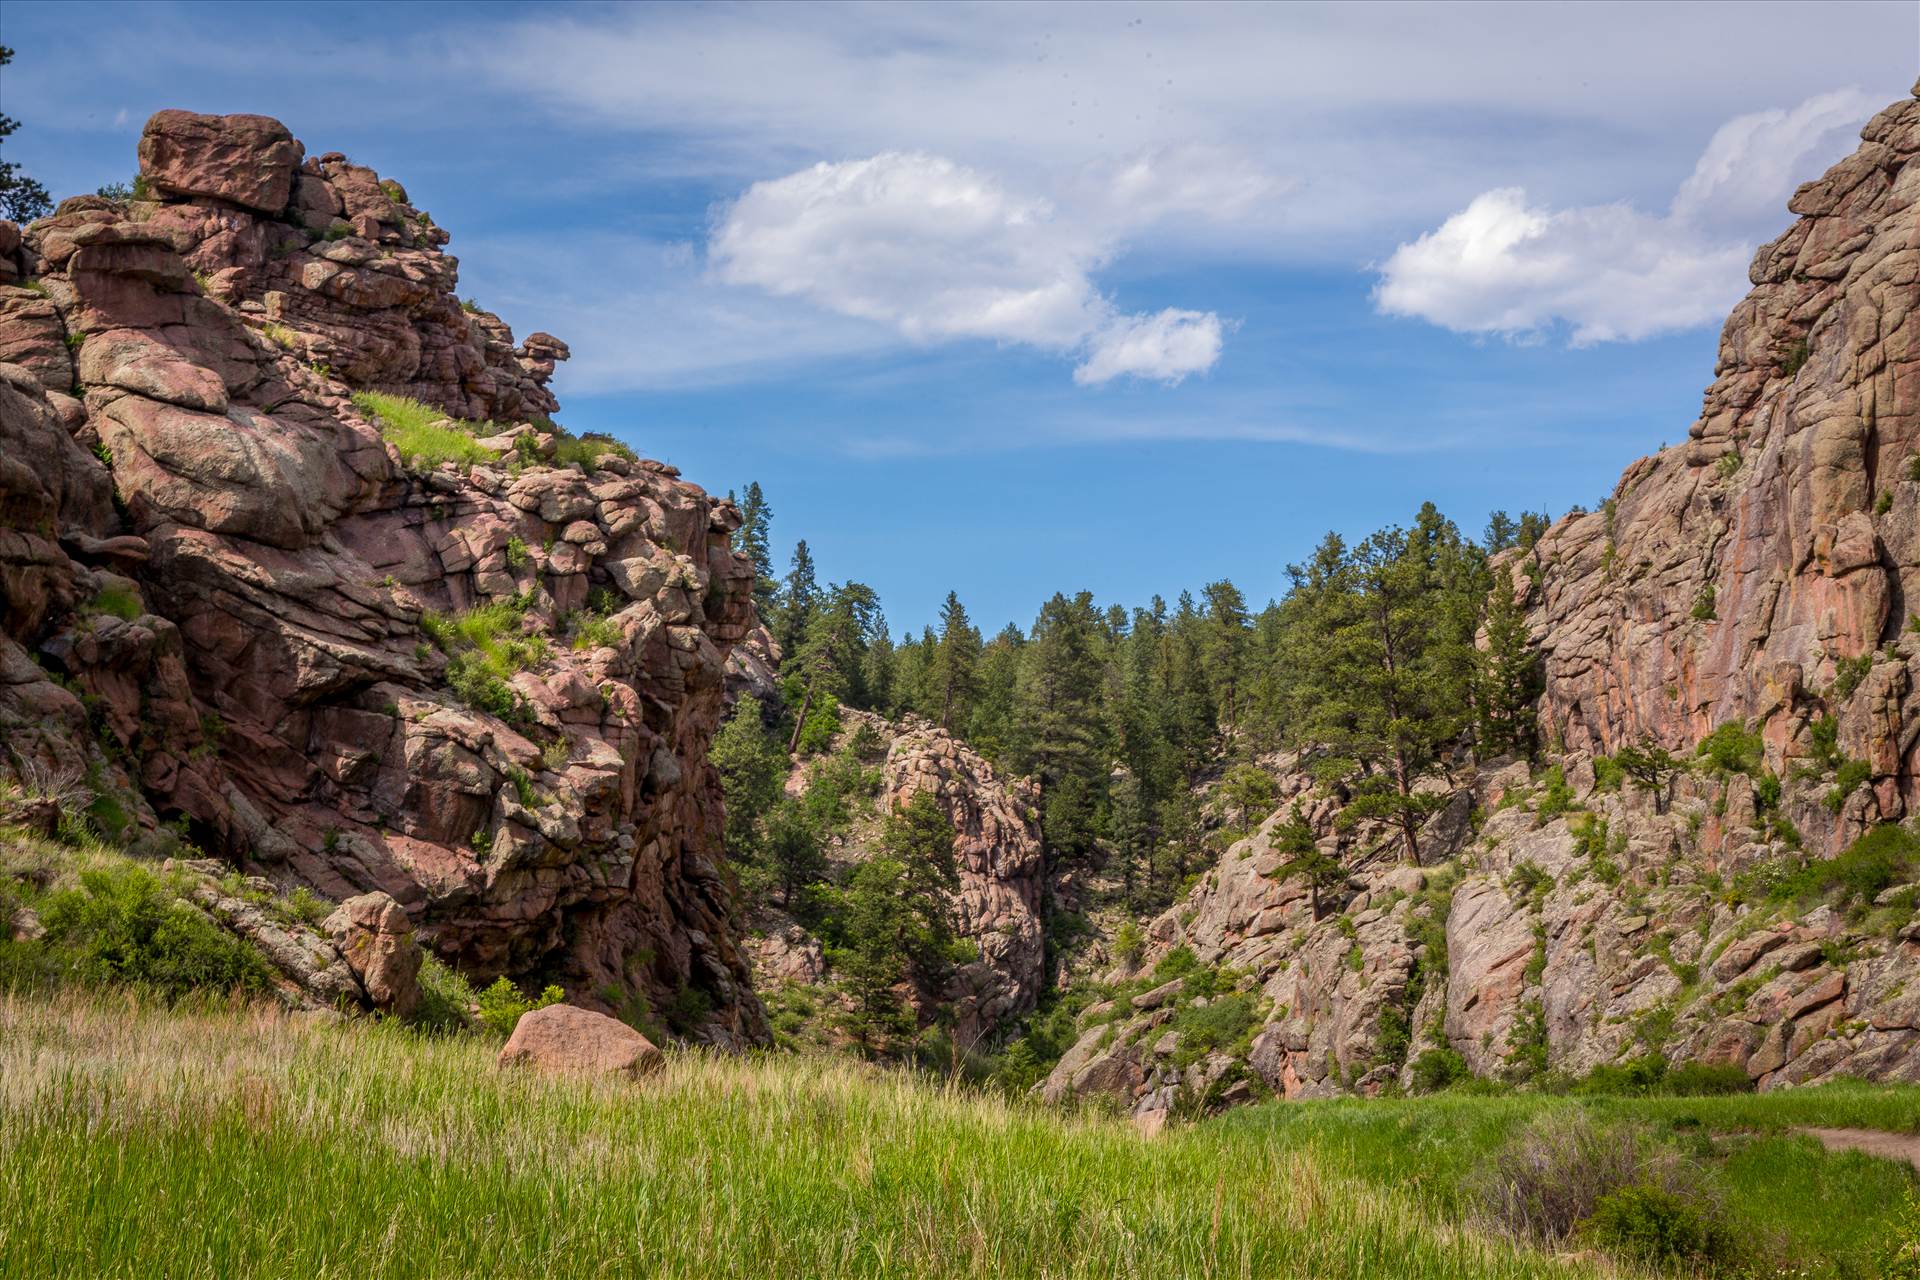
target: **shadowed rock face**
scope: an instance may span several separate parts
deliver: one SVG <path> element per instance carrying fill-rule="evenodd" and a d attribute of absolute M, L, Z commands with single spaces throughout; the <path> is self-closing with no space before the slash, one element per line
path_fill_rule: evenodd
<path fill-rule="evenodd" d="M 1864 128 L 1860 149 L 1796 193 L 1789 206 L 1800 220 L 1752 260 L 1753 290 L 1726 321 L 1713 382 L 1687 441 L 1630 466 L 1605 510 L 1563 520 L 1538 544 L 1531 597 L 1533 630 L 1547 653 L 1546 713 L 1567 749 L 1609 752 L 1644 736 L 1684 749 L 1729 719 L 1760 720 L 1776 772 L 1809 754 L 1808 725 L 1825 713 L 1838 717 L 1841 750 L 1872 765 L 1874 785 L 1855 795 L 1837 821 L 1815 810 L 1794 817 L 1832 849 L 1870 822 L 1903 816 L 1914 801 L 1920 707 L 1908 666 L 1917 652 L 1908 622 L 1920 603 L 1920 225 L 1920 101 L 1891 105 Z M 1842 681 L 1846 661 L 1860 666 Z"/>
<path fill-rule="evenodd" d="M 592 468 L 551 466 L 549 378 L 566 345 L 539 333 L 518 345 L 498 317 L 462 308 L 447 233 L 407 203 L 405 190 L 335 153 L 312 158 L 273 120 L 160 112 L 140 145 L 145 200 L 75 199 L 21 232 L 0 223 L 0 771 L 92 778 L 127 811 L 130 840 L 159 850 L 182 825 L 197 845 L 288 885 L 305 884 L 338 901 L 379 890 L 399 903 L 419 939 L 482 980 L 497 973 L 561 982 L 575 1002 L 669 1001 L 695 991 L 714 1012 L 697 1034 L 725 1043 L 762 1038 L 765 1025 L 732 936 L 719 851 L 720 798 L 705 752 L 719 717 L 727 652 L 752 624 L 751 569 L 729 550 L 737 513 L 661 464 L 605 455 Z M 508 600 L 521 607 L 528 636 L 549 635 L 550 655 L 511 680 L 521 711 L 506 719 L 466 706 L 447 689 L 445 656 L 422 635 L 421 616 Z M 462 419 L 492 419 L 509 461 L 411 473 L 349 398 L 362 388 L 413 396 Z M 619 637 L 609 647 L 571 650 L 559 623 L 597 588 Z"/>

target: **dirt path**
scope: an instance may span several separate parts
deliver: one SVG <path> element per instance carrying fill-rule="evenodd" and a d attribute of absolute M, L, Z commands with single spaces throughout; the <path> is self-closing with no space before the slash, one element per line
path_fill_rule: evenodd
<path fill-rule="evenodd" d="M 1920 1135 L 1914 1135 L 1855 1128 L 1809 1128 L 1795 1130 L 1817 1139 L 1828 1152 L 1855 1151 L 1887 1159 L 1908 1162 L 1920 1172 Z"/>

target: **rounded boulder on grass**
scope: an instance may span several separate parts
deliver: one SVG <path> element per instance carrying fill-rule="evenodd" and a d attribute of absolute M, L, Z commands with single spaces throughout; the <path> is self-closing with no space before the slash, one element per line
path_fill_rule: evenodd
<path fill-rule="evenodd" d="M 661 1069 L 665 1061 L 663 1053 L 642 1034 L 610 1016 L 560 1003 L 523 1014 L 496 1062 L 502 1068 L 525 1064 L 549 1073 L 622 1074 L 637 1078 Z"/>

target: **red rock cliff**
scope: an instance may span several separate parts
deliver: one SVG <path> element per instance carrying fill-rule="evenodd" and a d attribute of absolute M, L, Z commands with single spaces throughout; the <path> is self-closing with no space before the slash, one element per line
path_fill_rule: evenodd
<path fill-rule="evenodd" d="M 142 187 L 131 202 L 81 196 L 24 230 L 0 224 L 0 769 L 39 781 L 81 778 L 134 845 L 159 853 L 180 837 L 285 884 L 306 884 L 334 898 L 383 889 L 402 904 L 422 940 L 481 980 L 499 973 L 565 984 L 575 1002 L 670 1007 L 689 1033 L 725 1043 L 763 1038 L 765 1024 L 730 932 L 728 890 L 719 862 L 720 794 L 705 751 L 719 717 L 726 654 L 752 623 L 751 569 L 729 550 L 738 513 L 661 465 L 607 452 L 590 462 L 553 465 L 548 380 L 566 345 L 540 333 L 517 345 L 499 318 L 461 305 L 447 235 L 392 182 L 333 153 L 311 158 L 276 120 L 164 112 L 152 118 L 140 145 Z M 545 655 L 514 676 L 504 716 L 468 705 L 448 688 L 446 655 L 423 634 L 422 617 L 503 602 L 521 615 L 519 639 Z M 486 420 L 499 461 L 409 468 L 350 397 L 363 388 L 413 396 L 459 419 Z M 606 619 L 590 644 L 569 645 L 567 620 L 591 595 Z"/>
<path fill-rule="evenodd" d="M 1602 510 L 1564 520 L 1538 545 L 1532 620 L 1547 656 L 1546 714 L 1566 749 L 1607 752 L 1644 736 L 1684 749 L 1729 719 L 1759 721 L 1778 771 L 1811 754 L 1811 723 L 1829 713 L 1838 720 L 1840 750 L 1871 764 L 1875 785 L 1853 795 L 1840 823 L 1827 827 L 1814 809 L 1801 816 L 1835 841 L 1872 820 L 1901 817 L 1915 801 L 1920 758 L 1920 702 L 1908 666 L 1920 653 L 1908 623 L 1920 609 L 1920 133 L 1920 100 L 1891 105 L 1864 128 L 1860 149 L 1796 193 L 1789 206 L 1800 220 L 1753 258 L 1753 290 L 1726 321 L 1713 382 L 1687 441 L 1632 465 Z"/>

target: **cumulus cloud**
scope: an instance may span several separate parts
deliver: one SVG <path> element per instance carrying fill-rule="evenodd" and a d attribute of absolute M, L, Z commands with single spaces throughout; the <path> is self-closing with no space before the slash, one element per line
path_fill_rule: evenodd
<path fill-rule="evenodd" d="M 1209 370 L 1218 359 L 1222 345 L 1223 323 L 1216 314 L 1167 308 L 1154 315 L 1118 316 L 1090 339 L 1087 359 L 1074 370 L 1074 380 L 1082 385 L 1099 384 L 1124 375 L 1157 379 L 1176 384 L 1189 374 Z"/>
<path fill-rule="evenodd" d="M 982 338 L 1083 357 L 1075 381 L 1092 385 L 1123 376 L 1175 382 L 1213 366 L 1220 352 L 1223 323 L 1212 313 L 1168 309 L 1155 315 L 1123 315 L 1090 278 L 1119 249 L 1115 228 L 1096 219 L 1062 216 L 1051 202 L 1014 192 L 994 176 L 941 157 L 917 152 L 886 152 L 867 159 L 820 164 L 752 186 L 721 212 L 708 242 L 709 262 L 720 280 L 810 302 L 835 313 L 887 325 L 915 343 Z"/>
<path fill-rule="evenodd" d="M 1878 103 L 1856 90 L 1812 97 L 1795 108 L 1742 115 L 1720 127 L 1664 214 L 1646 213 L 1621 203 L 1556 210 L 1530 202 L 1521 187 L 1485 191 L 1434 230 L 1400 246 L 1380 269 L 1374 299 L 1382 313 L 1421 318 L 1455 331 L 1534 339 L 1557 323 L 1569 325 L 1572 345 L 1629 341 L 1718 321 L 1747 288 L 1746 269 L 1757 241 L 1772 228 L 1799 175 L 1811 172 L 1845 152 L 1853 132 Z"/>

